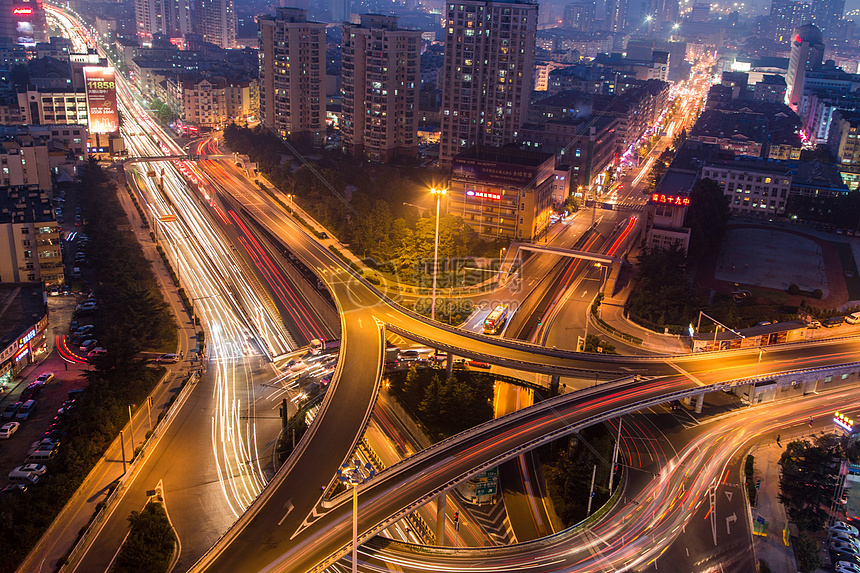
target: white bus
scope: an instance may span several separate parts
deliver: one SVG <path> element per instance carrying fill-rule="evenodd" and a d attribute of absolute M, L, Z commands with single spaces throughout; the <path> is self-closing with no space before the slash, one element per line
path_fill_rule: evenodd
<path fill-rule="evenodd" d="M 483 322 L 483 330 L 484 334 L 497 334 L 504 325 L 508 317 L 508 312 L 509 308 L 507 304 L 498 304 Z"/>

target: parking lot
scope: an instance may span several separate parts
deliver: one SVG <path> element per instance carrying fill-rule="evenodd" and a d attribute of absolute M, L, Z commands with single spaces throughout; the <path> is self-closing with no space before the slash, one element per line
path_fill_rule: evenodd
<path fill-rule="evenodd" d="M 54 347 L 56 334 L 68 334 L 69 320 L 79 297 L 73 296 L 48 297 L 49 316 L 48 333 L 48 353 L 46 358 L 25 368 L 4 394 L 0 395 L 0 412 L 10 404 L 19 400 L 24 389 L 41 374 L 49 372 L 54 374 L 54 379 L 42 387 L 38 395 L 33 398 L 36 402 L 36 409 L 27 420 L 12 420 L 21 423 L 18 429 L 9 439 L 0 439 L 0 488 L 6 485 L 8 473 L 16 467 L 25 463 L 26 458 L 33 449 L 33 444 L 40 439 L 57 414 L 57 411 L 68 398 L 68 391 L 86 387 L 87 382 L 84 374 L 88 365 L 70 364 L 62 360 Z"/>

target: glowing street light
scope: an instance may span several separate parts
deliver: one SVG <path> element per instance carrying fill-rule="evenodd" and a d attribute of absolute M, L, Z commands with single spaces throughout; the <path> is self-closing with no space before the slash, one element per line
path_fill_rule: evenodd
<path fill-rule="evenodd" d="M 435 235 L 434 252 L 433 275 L 432 287 L 431 306 L 431 320 L 435 320 L 436 289 L 437 281 L 438 259 L 439 231 L 440 200 L 442 195 L 446 194 L 447 190 L 442 188 L 431 188 L 429 192 L 436 197 L 436 212 Z"/>
<path fill-rule="evenodd" d="M 357 487 L 371 479 L 377 473 L 369 462 L 364 465 L 357 459 L 354 459 L 350 462 L 344 463 L 338 471 L 338 479 L 347 486 L 351 486 L 353 490 L 353 535 L 352 558 L 352 573 L 357 573 L 358 517 Z"/>

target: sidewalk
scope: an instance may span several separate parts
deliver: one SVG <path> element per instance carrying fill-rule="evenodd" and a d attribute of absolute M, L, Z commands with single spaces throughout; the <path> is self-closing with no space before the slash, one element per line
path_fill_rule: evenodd
<path fill-rule="evenodd" d="M 79 531 L 86 528 L 99 502 L 103 501 L 112 484 L 123 475 L 122 448 L 118 436 L 112 443 L 18 569 L 20 573 L 55 570 L 58 562 L 77 542 Z M 196 331 L 175 287 L 158 255 L 146 229 L 142 229 L 139 216 L 127 193 L 121 183 L 118 193 L 122 205 L 129 219 L 132 229 L 142 246 L 147 259 L 153 263 L 153 268 L 166 299 L 172 309 L 179 325 L 179 342 L 177 351 L 184 351 L 186 358 L 197 346 Z M 150 395 L 153 399 L 151 418 L 153 424 L 160 413 L 168 409 L 171 397 L 179 392 L 183 380 L 191 367 L 191 361 L 187 359 L 171 367 Z M 147 407 L 138 407 L 134 414 L 134 437 L 129 439 L 131 432 L 128 424 L 122 429 L 126 442 L 125 456 L 130 459 L 132 448 L 145 442 L 145 435 L 149 428 Z"/>
<path fill-rule="evenodd" d="M 783 531 L 786 526 L 787 520 L 784 507 L 778 500 L 779 486 L 779 467 L 778 463 L 784 449 L 775 443 L 754 447 L 750 453 L 755 458 L 753 479 L 760 479 L 761 483 L 758 494 L 756 507 L 750 509 L 752 522 L 751 529 L 759 517 L 767 523 L 767 536 L 753 535 L 753 542 L 756 558 L 767 562 L 773 572 L 794 572 L 798 570 L 792 548 L 783 543 Z"/>

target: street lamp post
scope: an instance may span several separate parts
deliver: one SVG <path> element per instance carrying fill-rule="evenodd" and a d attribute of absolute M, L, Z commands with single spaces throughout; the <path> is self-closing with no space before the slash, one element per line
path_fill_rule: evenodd
<path fill-rule="evenodd" d="M 376 471 L 369 462 L 363 465 L 358 459 L 354 459 L 350 462 L 344 463 L 338 471 L 338 479 L 343 483 L 353 488 L 353 534 L 352 557 L 352 573 L 357 573 L 358 520 L 358 506 L 357 487 L 370 479 L 375 475 Z"/>
<path fill-rule="evenodd" d="M 441 196 L 446 194 L 446 189 L 440 188 L 431 188 L 430 192 L 436 197 L 436 215 L 435 230 L 434 253 L 432 288 L 431 305 L 431 320 L 435 320 L 436 290 L 437 281 L 438 259 L 439 231 L 439 225 L 440 203 Z"/>

